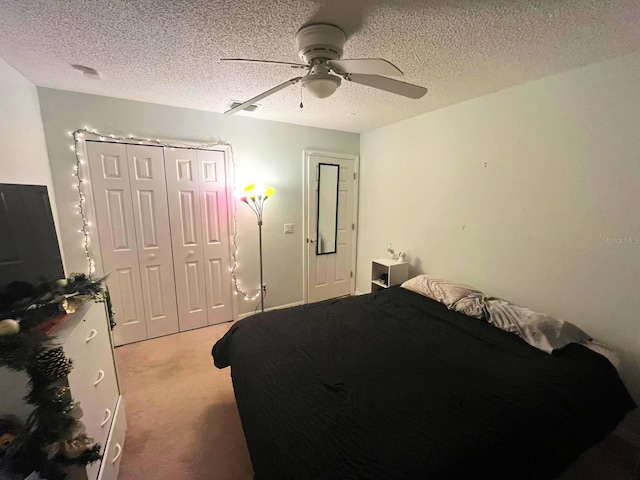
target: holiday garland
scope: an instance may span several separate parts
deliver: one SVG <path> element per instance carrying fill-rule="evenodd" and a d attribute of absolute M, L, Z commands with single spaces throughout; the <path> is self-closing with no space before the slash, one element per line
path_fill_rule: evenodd
<path fill-rule="evenodd" d="M 66 377 L 73 367 L 72 360 L 67 358 L 61 346 L 45 332 L 57 318 L 65 313 L 73 313 L 78 306 L 90 299 L 106 303 L 112 323 L 112 313 L 108 291 L 103 285 L 104 278 L 95 279 L 85 274 L 74 274 L 67 279 L 58 280 L 26 308 L 14 313 L 15 319 L 0 320 L 0 366 L 28 373 L 30 380 L 30 390 L 24 400 L 34 408 L 23 427 L 13 418 L 0 419 L 0 459 L 13 470 L 25 476 L 35 471 L 48 480 L 65 479 L 65 467 L 72 465 L 85 465 L 99 460 L 101 447 L 86 435 L 81 421 L 82 411 L 80 405 L 74 401 L 66 384 Z"/>

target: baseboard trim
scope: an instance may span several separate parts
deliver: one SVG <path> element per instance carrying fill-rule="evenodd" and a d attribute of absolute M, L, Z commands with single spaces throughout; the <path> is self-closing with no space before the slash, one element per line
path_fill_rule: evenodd
<path fill-rule="evenodd" d="M 626 441 L 637 448 L 640 448 L 640 436 L 636 433 L 623 426 L 618 426 L 613 432 L 613 434 Z"/>
<path fill-rule="evenodd" d="M 355 290 L 355 292 L 354 292 L 356 296 L 361 295 L 367 294 L 364 292 L 360 292 L 362 291 Z"/>
<path fill-rule="evenodd" d="M 265 308 L 265 312 L 270 311 L 287 308 L 303 305 L 304 303 L 303 301 L 299 301 L 297 302 L 293 302 L 293 303 L 276 306 L 267 308 Z M 246 312 L 248 313 L 243 313 L 238 315 L 238 320 L 254 315 L 254 313 L 252 312 Z"/>

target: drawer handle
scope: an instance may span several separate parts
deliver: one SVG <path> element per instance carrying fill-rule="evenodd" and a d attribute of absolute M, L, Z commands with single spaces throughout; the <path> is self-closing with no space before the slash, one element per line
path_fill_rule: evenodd
<path fill-rule="evenodd" d="M 103 421 L 101 423 L 101 427 L 104 427 L 111 418 L 112 414 L 112 412 L 110 409 L 106 408 L 105 411 L 105 417 Z"/>
<path fill-rule="evenodd" d="M 114 457 L 111 461 L 112 464 L 116 462 L 119 458 L 122 452 L 122 448 L 120 444 L 118 443 L 116 443 L 115 448 L 117 451 L 117 452 Z"/>
<path fill-rule="evenodd" d="M 96 337 L 98 333 L 97 330 L 93 329 L 90 332 L 89 336 L 86 338 L 85 342 L 88 343 L 94 338 Z"/>
<path fill-rule="evenodd" d="M 103 370 L 99 370 L 98 373 L 98 377 L 96 381 L 94 382 L 94 386 L 96 386 L 103 380 L 105 376 L 105 372 Z"/>

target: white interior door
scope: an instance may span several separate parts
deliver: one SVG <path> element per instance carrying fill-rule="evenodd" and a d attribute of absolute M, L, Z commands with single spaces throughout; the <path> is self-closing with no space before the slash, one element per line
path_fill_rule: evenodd
<path fill-rule="evenodd" d="M 171 239 L 167 198 L 163 149 L 155 146 L 127 145 L 127 149 L 134 214 L 134 221 L 138 242 L 138 256 L 140 268 L 148 338 L 152 338 L 178 332 L 178 322 Z"/>
<path fill-rule="evenodd" d="M 167 187 L 172 236 L 174 268 L 178 306 L 180 331 L 201 327 L 208 325 L 205 279 L 201 200 L 198 182 L 198 164 L 195 150 L 179 148 L 165 148 L 165 160 Z"/>
<path fill-rule="evenodd" d="M 202 208 L 202 240 L 204 260 L 207 312 L 207 320 L 209 325 L 232 320 L 233 316 L 230 271 L 229 225 L 228 218 L 228 204 L 226 184 L 226 157 L 224 151 L 196 150 L 198 166 L 199 188 Z"/>
<path fill-rule="evenodd" d="M 136 235 L 130 185 L 126 146 L 122 144 L 86 141 L 86 145 L 88 156 L 97 226 L 104 273 L 109 275 L 107 281 L 116 313 L 117 326 L 113 331 L 114 343 L 120 345 L 146 339 L 147 331 L 142 296 L 142 292 Z"/>
<path fill-rule="evenodd" d="M 348 295 L 354 292 L 355 229 L 356 193 L 356 167 L 357 157 L 324 153 L 305 153 L 306 169 L 306 203 L 307 207 L 305 228 L 307 235 L 305 256 L 307 268 L 307 302 L 313 302 Z M 337 192 L 335 192 L 335 185 L 330 186 L 323 182 L 321 188 L 324 196 L 333 190 L 337 195 L 337 206 L 334 200 L 321 202 L 325 211 L 335 209 L 338 219 L 328 220 L 324 216 L 318 222 L 318 207 L 320 168 L 321 164 L 335 167 L 338 173 Z M 335 247 L 332 234 L 318 235 L 318 225 L 328 224 L 336 226 Z M 336 176 L 325 174 L 324 179 L 334 181 Z M 332 167 L 327 167 L 325 172 L 331 171 Z M 334 192 L 329 195 L 333 199 Z"/>

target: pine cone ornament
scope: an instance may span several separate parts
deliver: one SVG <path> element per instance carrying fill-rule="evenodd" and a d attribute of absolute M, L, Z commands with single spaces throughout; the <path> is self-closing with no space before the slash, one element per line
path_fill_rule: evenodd
<path fill-rule="evenodd" d="M 68 375 L 72 368 L 72 361 L 66 357 L 62 347 L 61 346 L 45 350 L 38 354 L 36 358 L 36 364 L 39 374 L 51 382 Z"/>

